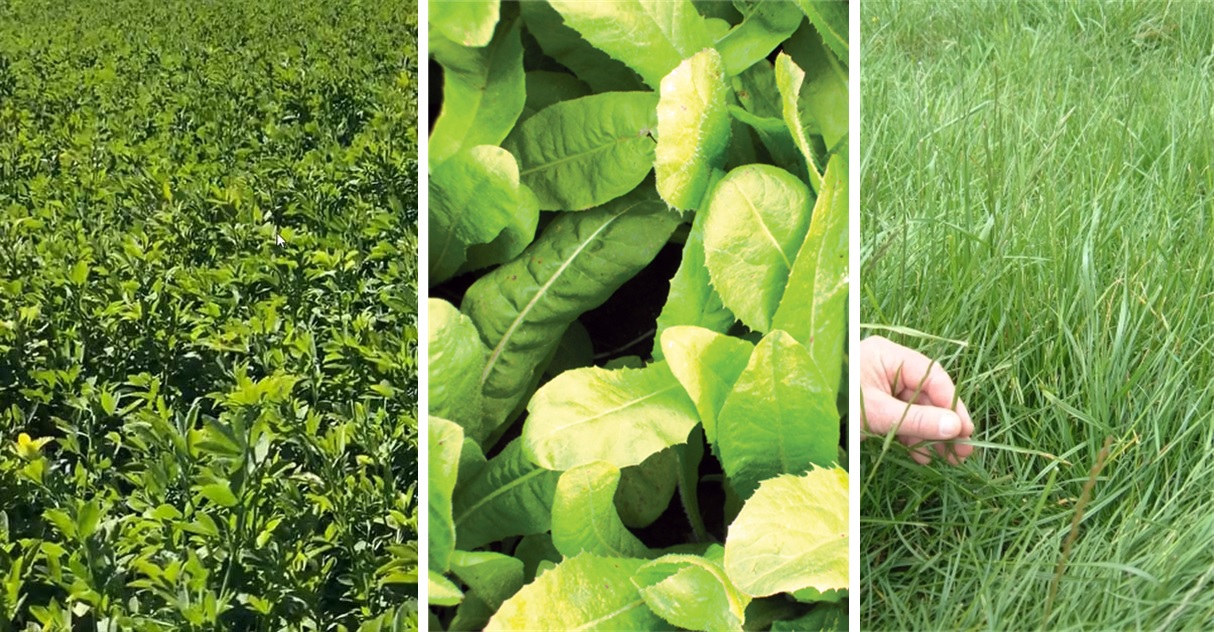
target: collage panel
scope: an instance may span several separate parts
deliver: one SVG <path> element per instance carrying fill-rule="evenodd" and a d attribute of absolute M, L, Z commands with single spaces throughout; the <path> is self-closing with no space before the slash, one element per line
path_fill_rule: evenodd
<path fill-rule="evenodd" d="M 117 0 L 112 2 L 0 0 L 0 631 L 354 630 L 417 629 L 419 573 L 418 490 L 418 9 L 415 2 Z"/>
<path fill-rule="evenodd" d="M 848 469 L 849 131 L 849 4 L 834 2 L 490 0 L 428 3 L 427 276 L 427 622 L 432 630 L 848 629 L 851 531 Z"/>
<path fill-rule="evenodd" d="M 1214 181 L 1214 5 L 1207 2 L 864 2 L 861 21 L 863 171 L 860 175 L 861 341 L 858 346 L 864 424 L 860 464 L 860 629 L 1205 629 L 1214 613 L 1214 520 L 1206 505 L 1214 486 L 1213 381 L 1209 350 L 1214 330 L 1214 259 L 1210 258 Z"/>

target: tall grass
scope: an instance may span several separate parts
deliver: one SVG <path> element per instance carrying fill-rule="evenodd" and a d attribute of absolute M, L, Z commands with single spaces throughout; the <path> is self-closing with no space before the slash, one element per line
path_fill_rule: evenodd
<path fill-rule="evenodd" d="M 866 629 L 1004 628 L 1196 628 L 1214 620 L 1214 2 L 996 2 L 865 2 L 862 11 L 862 320 L 964 341 L 892 336 L 939 359 L 955 378 L 978 426 L 976 455 L 960 467 L 916 466 L 899 444 L 866 443 L 862 452 L 862 626 Z M 1104 442 L 1113 438 L 1065 565 L 1058 564 L 1082 491 Z M 1047 620 L 1047 597 L 1056 574 L 1059 587 Z"/>

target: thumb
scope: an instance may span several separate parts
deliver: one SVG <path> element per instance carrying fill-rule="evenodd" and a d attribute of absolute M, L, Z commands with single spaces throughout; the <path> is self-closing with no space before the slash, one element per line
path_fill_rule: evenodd
<path fill-rule="evenodd" d="M 900 436 L 910 436 L 925 440 L 946 440 L 958 438 L 962 430 L 962 421 L 957 414 L 949 410 L 932 406 L 909 404 L 883 392 L 863 391 L 864 416 L 868 429 L 872 432 L 885 435 L 894 430 Z"/>

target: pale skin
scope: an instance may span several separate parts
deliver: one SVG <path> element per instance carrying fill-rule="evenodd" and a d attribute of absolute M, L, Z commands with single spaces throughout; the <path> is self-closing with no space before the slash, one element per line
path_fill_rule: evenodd
<path fill-rule="evenodd" d="M 861 341 L 859 352 L 861 371 L 860 383 L 864 415 L 863 421 L 865 430 L 883 436 L 895 431 L 897 440 L 909 447 L 927 441 L 939 441 L 933 446 L 936 455 L 955 465 L 972 454 L 973 447 L 964 442 L 972 437 L 974 426 L 966 406 L 956 395 L 956 388 L 950 376 L 938 363 L 918 352 L 879 336 L 872 336 Z M 928 447 L 912 449 L 911 455 L 917 463 L 927 465 L 932 457 Z"/>

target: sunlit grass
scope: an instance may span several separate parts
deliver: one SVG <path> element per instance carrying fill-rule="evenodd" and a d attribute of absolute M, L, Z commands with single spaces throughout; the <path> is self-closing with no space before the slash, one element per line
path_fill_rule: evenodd
<path fill-rule="evenodd" d="M 1214 206 L 1214 2 L 984 3 L 979 2 L 864 2 L 862 51 L 862 322 L 926 332 L 933 338 L 879 332 L 938 358 L 956 379 L 977 424 L 978 453 L 961 467 L 916 466 L 897 443 L 867 442 L 862 453 L 862 626 L 866 629 L 1005 628 L 1195 628 L 1214 617 Z M 1113 439 L 1062 575 L 1048 622 L 1044 619 L 1047 597 L 1082 488 L 1107 437 Z"/>

